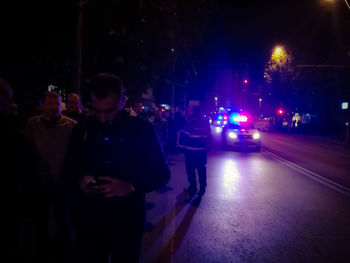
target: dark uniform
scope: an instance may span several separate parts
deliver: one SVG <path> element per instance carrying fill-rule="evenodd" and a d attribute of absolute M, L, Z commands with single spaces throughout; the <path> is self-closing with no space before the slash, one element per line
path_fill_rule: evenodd
<path fill-rule="evenodd" d="M 106 198 L 97 194 L 89 195 L 82 193 L 78 187 L 74 199 L 75 214 L 74 218 L 77 235 L 77 245 L 79 262 L 107 262 L 110 253 L 113 262 L 138 262 L 140 257 L 142 237 L 145 219 L 145 193 L 152 191 L 166 184 L 170 177 L 170 171 L 165 161 L 161 148 L 154 130 L 151 124 L 138 118 L 129 117 L 121 112 L 113 122 L 103 124 L 91 118 L 87 123 L 79 125 L 73 130 L 71 145 L 68 154 L 65 168 L 67 179 L 73 186 L 79 184 L 79 179 L 86 175 L 91 175 L 98 179 L 99 176 L 109 176 L 131 183 L 136 191 L 126 197 L 120 197 Z"/>
<path fill-rule="evenodd" d="M 188 180 L 189 184 L 189 188 L 185 189 L 187 191 L 191 194 L 195 194 L 197 192 L 196 173 L 195 171 L 197 170 L 199 179 L 200 188 L 199 195 L 203 195 L 205 191 L 207 185 L 206 180 L 206 174 L 207 152 L 211 139 L 211 135 L 209 123 L 207 119 L 202 117 L 198 114 L 192 116 L 188 118 L 186 123 L 183 129 L 179 131 L 179 136 L 178 147 L 183 148 L 185 152 L 186 170 Z"/>

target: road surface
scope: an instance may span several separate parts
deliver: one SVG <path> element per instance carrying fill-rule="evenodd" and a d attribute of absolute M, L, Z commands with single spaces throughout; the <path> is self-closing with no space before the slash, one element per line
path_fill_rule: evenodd
<path fill-rule="evenodd" d="M 148 195 L 147 204 L 148 231 L 144 237 L 143 262 L 272 262 L 350 262 L 350 200 L 349 193 L 341 188 L 332 187 L 333 185 L 321 182 L 304 171 L 309 171 L 311 175 L 316 173 L 268 151 L 254 152 L 245 152 L 221 151 L 219 147 L 214 147 L 208 156 L 207 175 L 208 186 L 206 194 L 201 198 L 190 199 L 182 190 L 187 186 L 183 154 L 169 156 L 172 173 L 172 178 L 168 186 Z M 333 169 L 337 173 L 337 166 Z"/>

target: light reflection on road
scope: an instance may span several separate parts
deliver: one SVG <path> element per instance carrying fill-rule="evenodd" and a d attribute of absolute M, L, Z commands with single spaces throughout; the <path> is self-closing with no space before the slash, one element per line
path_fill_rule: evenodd
<path fill-rule="evenodd" d="M 240 177 L 239 171 L 238 170 L 236 161 L 230 158 L 226 158 L 223 163 L 223 167 L 221 173 L 220 173 L 222 176 L 221 180 L 222 184 L 222 193 L 224 198 L 232 198 L 235 193 L 237 192 L 238 188 L 238 184 Z"/>

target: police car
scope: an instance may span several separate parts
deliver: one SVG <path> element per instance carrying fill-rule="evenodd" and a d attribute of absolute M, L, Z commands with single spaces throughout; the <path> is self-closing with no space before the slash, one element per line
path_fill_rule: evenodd
<path fill-rule="evenodd" d="M 226 125 L 227 125 L 228 121 L 228 116 L 225 114 L 220 114 L 212 116 L 211 116 L 209 120 L 209 123 L 213 126 L 218 127 L 222 127 Z"/>
<path fill-rule="evenodd" d="M 229 123 L 222 129 L 222 144 L 223 148 L 236 147 L 242 149 L 242 147 L 251 147 L 260 152 L 261 146 L 261 138 L 260 134 L 253 124 L 252 122 L 247 122 L 247 118 L 241 118 L 242 121 L 237 122 Z"/>

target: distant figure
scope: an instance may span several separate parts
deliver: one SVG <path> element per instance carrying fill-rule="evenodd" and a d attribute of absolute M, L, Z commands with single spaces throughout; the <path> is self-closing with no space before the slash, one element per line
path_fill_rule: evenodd
<path fill-rule="evenodd" d="M 34 117 L 29 120 L 27 126 L 27 132 L 29 136 L 33 141 L 40 156 L 40 191 L 38 191 L 38 199 L 36 203 L 36 212 L 33 219 L 34 228 L 36 240 L 36 250 L 37 262 L 46 261 L 48 257 L 48 244 L 50 237 L 49 228 L 51 209 L 53 209 L 53 216 L 56 230 L 54 237 L 57 246 L 52 256 L 58 261 L 62 261 L 65 253 L 67 253 L 70 240 L 70 235 L 66 220 L 66 198 L 62 172 L 63 163 L 68 145 L 69 138 L 73 127 L 77 122 L 61 114 L 61 98 L 58 93 L 51 91 L 45 94 L 44 100 L 42 106 L 42 114 Z"/>
<path fill-rule="evenodd" d="M 13 93 L 12 89 L 6 81 L 0 78 L 0 121 L 1 125 L 0 134 L 0 148 L 1 162 L 0 160 L 1 174 L 2 195 L 3 197 L 1 211 L 3 223 L 2 237 L 3 241 L 2 243 L 4 254 L 3 258 L 14 262 L 26 262 L 20 250 L 19 237 L 24 235 L 20 231 L 20 224 L 25 216 L 31 216 L 31 212 L 34 201 L 35 202 L 33 193 L 37 192 L 38 182 L 37 178 L 38 172 L 34 149 L 25 135 L 17 130 L 17 126 L 14 123 L 13 118 L 15 117 L 11 108 Z"/>
<path fill-rule="evenodd" d="M 166 148 L 168 140 L 168 122 L 166 118 L 166 113 L 164 109 L 159 109 L 155 111 L 153 125 L 158 135 L 159 140 L 162 146 L 163 151 L 166 155 L 167 153 L 167 148 Z"/>
<path fill-rule="evenodd" d="M 66 108 L 66 110 L 64 110 L 63 109 L 62 114 L 78 122 L 80 122 L 84 120 L 85 119 L 85 115 L 83 111 L 82 110 L 81 101 L 79 95 L 75 93 L 69 93 L 67 97 Z"/>
<path fill-rule="evenodd" d="M 74 129 L 65 167 L 73 186 L 76 190 L 75 207 L 75 223 L 77 242 L 77 261 L 84 263 L 94 263 L 121 262 L 136 263 L 140 261 L 142 240 L 145 218 L 145 194 L 154 190 L 166 184 L 170 177 L 170 173 L 153 127 L 150 123 L 127 114 L 122 110 L 125 103 L 122 80 L 118 77 L 107 73 L 101 73 L 90 82 L 90 97 L 92 109 L 92 116 L 84 123 L 78 124 Z"/>
<path fill-rule="evenodd" d="M 189 193 L 192 196 L 197 193 L 197 188 L 196 171 L 197 169 L 199 180 L 200 190 L 198 191 L 198 195 L 201 196 L 205 193 L 207 184 L 206 181 L 206 173 L 207 153 L 211 138 L 211 133 L 209 123 L 206 119 L 201 116 L 199 107 L 193 107 L 193 113 L 189 115 L 184 126 L 184 128 L 179 131 L 178 142 L 178 147 L 185 149 L 185 158 L 186 170 L 189 187 L 184 189 L 184 191 Z"/>

